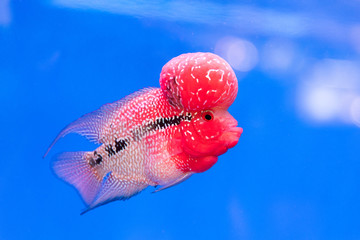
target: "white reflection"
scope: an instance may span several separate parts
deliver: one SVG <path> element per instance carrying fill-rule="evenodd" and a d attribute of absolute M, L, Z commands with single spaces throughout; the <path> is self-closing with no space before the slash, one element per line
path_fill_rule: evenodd
<path fill-rule="evenodd" d="M 241 31 L 242 34 L 265 34 L 290 37 L 309 36 L 314 36 L 319 37 L 326 41 L 333 40 L 337 41 L 342 38 L 347 40 L 346 34 L 332 34 L 335 33 L 347 33 L 350 27 L 349 24 L 335 21 L 333 17 L 320 17 L 310 12 L 304 12 L 302 13 L 281 11 L 251 6 L 235 4 L 226 4 L 209 1 L 191 1 L 175 0 L 171 1 L 155 0 L 151 1 L 143 0 L 104 0 L 100 1 L 82 0 L 52 0 L 51 2 L 58 6 L 83 9 L 91 9 L 132 16 L 141 17 L 146 17 L 176 21 L 181 21 L 195 23 L 200 23 L 210 25 L 216 25 L 222 27 L 230 27 Z"/>
<path fill-rule="evenodd" d="M 315 64 L 308 76 L 307 75 L 299 88 L 298 99 L 301 112 L 307 119 L 321 123 L 328 122 L 356 123 L 359 118 L 359 105 L 356 99 L 358 99 L 360 95 L 360 65 L 356 62 L 340 60 L 334 60 L 328 59 L 316 64 Z"/>
<path fill-rule="evenodd" d="M 340 96 L 336 90 L 327 87 L 321 86 L 309 86 L 303 91 L 304 99 L 302 99 L 302 106 L 308 115 L 313 118 L 319 121 L 325 121 L 330 120 L 336 116 L 339 110 L 341 110 L 341 105 L 339 101 Z"/>
<path fill-rule="evenodd" d="M 298 14 L 291 14 L 270 10 L 246 6 L 247 5 L 224 4 L 207 1 L 190 1 L 192 2 L 177 0 L 171 1 L 155 0 L 151 1 L 143 0 L 104 0 L 100 1 L 78 0 L 52 0 L 57 5 L 75 8 L 89 9 L 93 9 L 121 14 L 144 17 L 152 17 L 176 21 L 183 21 L 195 23 L 199 23 L 223 25 L 225 23 L 233 27 L 240 28 L 245 32 L 252 32 L 277 33 L 283 35 L 303 35 L 307 30 L 306 17 Z"/>
<path fill-rule="evenodd" d="M 360 127 L 360 97 L 358 97 L 354 99 L 351 105 L 351 115 L 353 123 Z"/>
<path fill-rule="evenodd" d="M 0 27 L 1 25 L 5 26 L 9 24 L 10 24 L 11 20 L 10 4 L 10 0 L 0 0 Z"/>
<path fill-rule="evenodd" d="M 228 61 L 231 66 L 235 69 L 243 72 L 247 72 L 253 69 L 256 65 L 258 61 L 258 53 L 256 48 L 251 42 L 239 38 L 231 37 L 226 37 L 219 40 L 216 44 L 215 49 L 215 53 L 221 56 Z"/>

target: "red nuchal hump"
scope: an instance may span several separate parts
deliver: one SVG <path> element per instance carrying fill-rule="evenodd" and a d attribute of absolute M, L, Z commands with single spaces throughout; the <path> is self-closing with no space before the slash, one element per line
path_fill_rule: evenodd
<path fill-rule="evenodd" d="M 171 104 L 189 111 L 208 109 L 215 107 L 221 107 L 226 109 L 232 104 L 236 97 L 238 89 L 238 85 L 236 77 L 230 65 L 223 58 L 211 53 L 189 53 L 178 56 L 172 59 L 163 67 L 160 78 L 160 85 Z"/>

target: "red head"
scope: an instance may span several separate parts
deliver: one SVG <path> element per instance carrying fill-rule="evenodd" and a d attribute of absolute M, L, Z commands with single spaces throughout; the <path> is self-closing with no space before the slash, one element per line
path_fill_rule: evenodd
<path fill-rule="evenodd" d="M 172 59 L 163 67 L 160 78 L 160 85 L 170 102 L 174 105 L 182 108 L 186 111 L 190 111 L 206 109 L 217 107 L 228 108 L 234 101 L 236 97 L 238 89 L 238 84 L 235 74 L 229 64 L 223 58 L 211 53 L 187 53 Z"/>
<path fill-rule="evenodd" d="M 182 141 L 184 152 L 197 159 L 212 157 L 215 161 L 208 167 L 205 170 L 214 164 L 218 156 L 226 152 L 228 148 L 234 147 L 238 141 L 242 132 L 241 128 L 237 127 L 237 121 L 228 113 L 227 109 L 234 101 L 236 97 L 238 89 L 238 84 L 235 74 L 228 63 L 223 59 L 216 55 L 211 53 L 191 53 L 181 55 L 171 60 L 163 67 L 160 78 L 160 84 L 164 93 L 171 105 L 186 112 L 191 114 L 191 122 L 183 121 L 181 125 L 182 135 Z"/>

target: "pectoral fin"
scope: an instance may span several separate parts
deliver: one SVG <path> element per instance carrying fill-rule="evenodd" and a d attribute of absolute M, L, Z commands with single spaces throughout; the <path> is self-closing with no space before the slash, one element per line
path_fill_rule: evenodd
<path fill-rule="evenodd" d="M 82 215 L 87 212 L 93 209 L 111 202 L 118 200 L 126 200 L 139 193 L 149 185 L 144 181 L 139 181 L 133 180 L 128 177 L 119 175 L 113 172 L 108 172 L 104 177 L 101 184 L 100 189 L 92 202 L 88 206 L 81 214 Z"/>
<path fill-rule="evenodd" d="M 193 173 L 187 173 L 185 174 L 181 177 L 167 184 L 162 186 L 154 191 L 153 193 L 155 193 L 165 189 L 169 188 L 178 184 L 188 179 Z"/>

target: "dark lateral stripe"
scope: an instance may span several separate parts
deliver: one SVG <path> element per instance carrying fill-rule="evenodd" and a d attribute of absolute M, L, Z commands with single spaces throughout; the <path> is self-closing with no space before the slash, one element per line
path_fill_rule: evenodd
<path fill-rule="evenodd" d="M 110 157 L 123 150 L 128 146 L 129 142 L 127 139 L 122 139 L 116 140 L 115 138 L 115 144 L 113 149 L 113 145 L 111 144 L 105 146 L 105 151 L 107 152 L 108 156 L 109 157 Z M 103 160 L 102 156 L 95 151 L 94 152 L 94 157 L 91 158 L 89 162 L 90 166 L 93 167 L 100 164 Z"/>
<path fill-rule="evenodd" d="M 141 139 L 141 138 L 149 133 L 160 129 L 164 129 L 169 127 L 178 125 L 183 121 L 191 121 L 192 115 L 191 117 L 191 113 L 186 115 L 182 115 L 164 118 L 159 118 L 149 123 L 144 126 L 141 126 L 132 131 L 132 134 L 135 141 L 137 141 Z"/>
<path fill-rule="evenodd" d="M 164 129 L 173 126 L 179 125 L 183 121 L 191 121 L 191 114 L 186 114 L 188 115 L 183 115 L 170 117 L 166 118 L 159 118 L 149 123 L 144 126 L 139 127 L 132 131 L 133 139 L 136 141 L 140 140 L 144 136 L 151 132 L 161 129 Z M 115 139 L 115 145 L 109 144 L 105 146 L 105 150 L 109 157 L 110 157 L 125 149 L 130 144 L 130 140 L 126 139 Z M 89 164 L 93 167 L 100 164 L 103 160 L 102 156 L 95 151 L 94 153 L 94 157 L 90 159 Z"/>
<path fill-rule="evenodd" d="M 109 158 L 110 157 L 123 150 L 128 146 L 129 142 L 127 139 L 122 139 L 116 140 L 115 138 L 115 142 L 114 149 L 112 144 L 105 146 L 105 150 L 108 154 Z"/>
<path fill-rule="evenodd" d="M 126 148 L 128 145 L 128 140 L 124 139 L 119 139 L 118 142 L 115 138 L 115 149 L 116 153 L 117 153 L 122 150 Z"/>
<path fill-rule="evenodd" d="M 105 150 L 108 154 L 109 157 L 115 154 L 115 152 L 111 144 L 110 144 L 106 146 L 105 145 Z"/>

